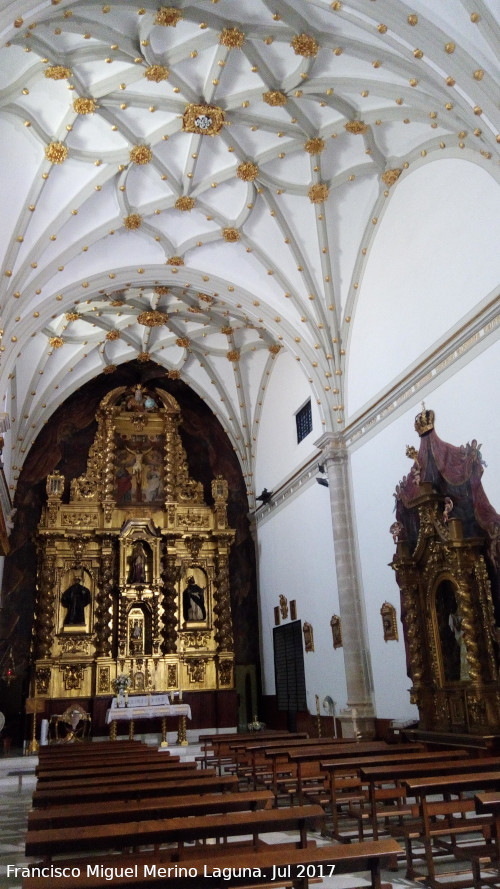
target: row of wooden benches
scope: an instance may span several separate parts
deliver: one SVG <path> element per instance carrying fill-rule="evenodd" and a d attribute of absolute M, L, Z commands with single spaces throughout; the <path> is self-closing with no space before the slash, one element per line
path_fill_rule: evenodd
<path fill-rule="evenodd" d="M 500 759 L 496 757 L 473 758 L 463 749 L 425 751 L 417 746 L 395 745 L 389 750 L 380 744 L 356 744 L 358 756 L 353 757 L 349 746 L 322 740 L 290 739 L 286 747 L 277 740 L 254 739 L 245 742 L 240 739 L 217 741 L 213 755 L 218 761 L 223 749 L 226 769 L 230 760 L 243 788 L 249 781 L 254 787 L 270 785 L 278 796 L 281 787 L 287 787 L 302 805 L 306 801 L 320 801 L 331 815 L 331 834 L 341 841 L 375 839 L 391 834 L 402 842 L 406 856 L 406 874 L 409 879 L 426 879 L 431 886 L 438 887 L 443 876 L 436 862 L 443 852 L 451 858 L 451 873 L 443 877 L 448 887 L 499 883 L 497 833 L 493 824 L 495 795 L 480 799 L 488 799 L 489 812 L 473 798 L 476 791 L 498 790 L 500 780 Z M 454 869 L 462 869 L 464 859 L 470 863 L 470 874 L 454 877 Z M 210 765 L 210 752 L 205 750 L 204 766 Z M 487 863 L 491 872 L 481 875 L 481 866 Z"/>
<path fill-rule="evenodd" d="M 399 849 L 396 840 L 356 843 L 349 847 L 331 843 L 321 847 L 308 837 L 309 831 L 323 827 L 324 809 L 317 802 L 276 808 L 273 790 L 267 787 L 239 789 L 237 773 L 221 775 L 214 768 L 201 769 L 176 761 L 176 757 L 128 742 L 106 743 L 46 751 L 41 754 L 26 839 L 26 855 L 42 857 L 37 870 L 23 881 L 24 889 L 48 889 L 47 874 L 56 867 L 58 889 L 81 889 L 85 886 L 103 887 L 109 883 L 109 869 L 125 867 L 128 873 L 119 879 L 120 885 L 138 887 L 161 884 L 170 887 L 187 884 L 183 868 L 189 870 L 189 885 L 194 889 L 224 871 L 224 883 L 231 886 L 241 882 L 241 867 L 245 868 L 245 885 L 307 886 L 310 881 L 331 873 L 370 872 L 373 889 L 380 888 L 380 869 Z M 290 840 L 269 846 L 262 837 L 275 832 L 291 832 Z M 92 857 L 67 859 L 68 854 L 92 852 Z M 116 851 L 127 851 L 128 855 L 116 855 Z"/>

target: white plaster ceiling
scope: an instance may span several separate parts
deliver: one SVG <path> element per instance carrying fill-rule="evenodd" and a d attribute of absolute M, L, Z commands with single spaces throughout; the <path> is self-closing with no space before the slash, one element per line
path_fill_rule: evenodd
<path fill-rule="evenodd" d="M 11 422 L 11 451 L 5 461 L 12 490 L 26 454 L 40 429 L 64 398 L 95 375 L 136 357 L 153 360 L 194 388 L 214 410 L 230 437 L 249 479 L 266 385 L 283 349 L 289 350 L 302 365 L 318 401 L 325 430 L 342 428 L 345 346 L 360 280 L 384 209 L 414 163 L 460 153 L 499 165 L 499 6 L 497 0 L 416 0 L 410 6 L 400 0 L 193 0 L 162 6 L 157 3 L 13 0 L 0 13 L 0 135 L 2 147 L 1 304 L 3 334 L 0 387 Z M 186 111 L 197 105 L 211 106 L 209 131 L 224 120 L 218 134 L 186 131 Z M 149 328 L 137 320 L 146 309 L 165 313 L 164 325 Z"/>

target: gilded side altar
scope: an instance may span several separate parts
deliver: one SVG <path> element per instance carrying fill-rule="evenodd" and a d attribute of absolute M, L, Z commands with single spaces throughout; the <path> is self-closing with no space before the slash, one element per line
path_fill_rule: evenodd
<path fill-rule="evenodd" d="M 69 503 L 63 502 L 65 479 L 57 470 L 47 477 L 47 500 L 38 529 L 38 580 L 33 635 L 32 696 L 42 698 L 84 698 L 113 695 L 116 676 L 124 674 L 130 678 L 130 692 L 225 690 L 234 688 L 234 651 L 230 599 L 228 559 L 235 532 L 227 523 L 228 484 L 221 476 L 212 480 L 212 505 L 205 503 L 202 484 L 191 478 L 180 434 L 181 412 L 178 403 L 167 391 L 139 386 L 114 388 L 101 402 L 97 414 L 97 432 L 89 454 L 86 473 L 71 481 Z"/>

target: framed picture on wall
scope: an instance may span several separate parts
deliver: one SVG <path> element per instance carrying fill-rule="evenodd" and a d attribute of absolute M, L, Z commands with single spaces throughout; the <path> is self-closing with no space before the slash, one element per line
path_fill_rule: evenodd
<path fill-rule="evenodd" d="M 333 615 L 330 621 L 330 623 L 332 634 L 333 647 L 336 649 L 343 646 L 341 620 L 340 616 L 336 615 Z"/>
<path fill-rule="evenodd" d="M 386 601 L 382 606 L 380 611 L 382 618 L 384 641 L 389 641 L 393 640 L 398 641 L 398 633 L 396 617 L 396 611 L 395 607 Z"/>

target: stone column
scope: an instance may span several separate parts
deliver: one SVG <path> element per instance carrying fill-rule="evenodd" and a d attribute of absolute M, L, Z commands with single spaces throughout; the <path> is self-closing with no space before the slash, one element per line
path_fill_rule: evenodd
<path fill-rule="evenodd" d="M 343 728 L 343 734 L 347 737 L 356 735 L 369 736 L 373 734 L 374 726 L 373 685 L 365 609 L 362 590 L 355 523 L 348 451 L 342 437 L 333 433 L 326 433 L 314 444 L 323 451 L 321 460 L 324 464 L 329 486 L 338 591 L 348 698 L 347 709 L 339 713 Z"/>

